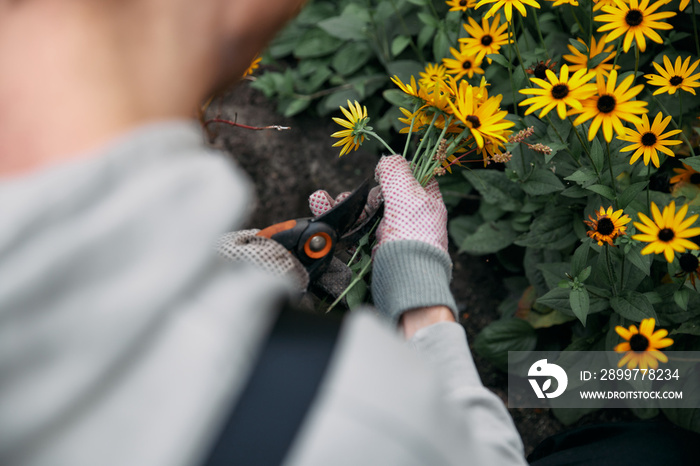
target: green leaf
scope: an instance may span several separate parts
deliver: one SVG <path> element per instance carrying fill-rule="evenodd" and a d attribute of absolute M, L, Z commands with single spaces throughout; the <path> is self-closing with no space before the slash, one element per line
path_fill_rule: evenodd
<path fill-rule="evenodd" d="M 583 167 L 578 170 L 572 174 L 563 179 L 570 181 L 574 181 L 580 184 L 583 184 L 597 180 L 597 176 L 595 172 L 591 168 L 587 167 Z"/>
<path fill-rule="evenodd" d="M 629 290 L 623 290 L 620 295 L 610 298 L 610 304 L 615 312 L 625 318 L 634 322 L 640 322 L 646 318 L 653 318 L 657 319 L 657 315 L 649 299 L 641 293 Z"/>
<path fill-rule="evenodd" d="M 694 317 L 686 322 L 682 323 L 679 327 L 672 331 L 671 330 L 671 334 L 685 334 L 697 336 L 700 336 L 700 317 Z"/>
<path fill-rule="evenodd" d="M 360 280 L 352 286 L 346 295 L 347 304 L 350 309 L 353 309 L 363 304 L 368 289 L 367 285 L 364 280 Z"/>
<path fill-rule="evenodd" d="M 450 47 L 450 40 L 446 33 L 443 29 L 439 29 L 433 40 L 433 56 L 438 58 L 442 58 L 448 56 L 448 52 Z"/>
<path fill-rule="evenodd" d="M 395 37 L 391 45 L 391 50 L 392 56 L 396 56 L 400 54 L 411 42 L 411 38 L 407 36 L 400 35 Z"/>
<path fill-rule="evenodd" d="M 570 291 L 569 300 L 571 308 L 574 314 L 581 322 L 585 327 L 586 323 L 586 319 L 589 312 L 590 302 L 588 291 L 585 289 L 571 289 Z"/>
<path fill-rule="evenodd" d="M 641 255 L 639 247 L 633 246 L 625 256 L 626 261 L 627 260 L 638 269 L 643 272 L 644 272 L 646 276 L 649 276 L 651 272 L 651 267 L 653 260 L 653 255 Z"/>
<path fill-rule="evenodd" d="M 385 99 L 390 103 L 395 106 L 400 107 L 406 106 L 408 100 L 406 94 L 402 91 L 398 89 L 386 89 L 382 94 Z"/>
<path fill-rule="evenodd" d="M 431 14 L 429 13 L 423 12 L 419 12 L 417 15 L 420 20 L 425 24 L 435 29 L 439 29 L 441 25 L 437 18 Z"/>
<path fill-rule="evenodd" d="M 509 68 L 509 63 L 507 59 L 502 55 L 499 53 L 496 53 L 492 54 L 486 55 L 486 57 L 492 59 L 493 62 L 497 63 L 505 68 Z"/>
<path fill-rule="evenodd" d="M 592 266 L 588 266 L 579 273 L 576 277 L 581 283 L 585 282 L 590 275 L 592 270 Z"/>
<path fill-rule="evenodd" d="M 597 184 L 586 187 L 588 190 L 598 194 L 610 200 L 614 200 L 616 196 L 615 191 L 611 187 L 603 185 Z"/>
<path fill-rule="evenodd" d="M 411 60 L 397 60 L 387 64 L 387 71 L 390 77 L 391 76 L 397 75 L 402 82 L 410 82 L 411 76 L 418 77 L 420 72 L 423 71 L 423 66 L 419 62 Z"/>
<path fill-rule="evenodd" d="M 588 49 L 586 44 L 570 37 L 569 42 L 576 50 L 577 50 L 584 55 L 588 56 Z"/>
<path fill-rule="evenodd" d="M 558 177 L 548 169 L 537 169 L 532 174 L 520 187 L 529 195 L 542 195 L 562 191 L 564 186 Z"/>
<path fill-rule="evenodd" d="M 518 234 L 512 228 L 509 221 L 503 220 L 485 223 L 479 226 L 473 234 L 465 236 L 461 242 L 459 252 L 466 252 L 473 255 L 480 255 L 493 253 L 503 249 L 511 244 Z"/>
<path fill-rule="evenodd" d="M 303 111 L 310 105 L 311 101 L 310 99 L 294 99 L 288 102 L 290 103 L 284 109 L 282 113 L 286 117 L 290 117 L 299 113 Z M 280 100 L 280 105 L 282 102 Z"/>
<path fill-rule="evenodd" d="M 522 246 L 546 249 L 562 249 L 572 244 L 578 240 L 574 233 L 572 219 L 573 212 L 563 208 L 553 208 L 547 210 L 535 217 L 533 221 L 529 232 L 516 239 L 515 244 Z"/>
<path fill-rule="evenodd" d="M 518 211 L 522 205 L 520 200 L 523 196 L 523 192 L 517 184 L 509 180 L 504 172 L 493 170 L 477 169 L 475 170 L 466 170 L 462 171 L 463 175 L 480 194 L 485 202 L 491 204 L 496 204 L 500 208 L 507 211 Z"/>
<path fill-rule="evenodd" d="M 675 302 L 682 310 L 687 311 L 688 304 L 690 297 L 690 290 L 684 287 L 676 291 L 673 296 Z"/>
<path fill-rule="evenodd" d="M 294 50 L 294 55 L 298 58 L 311 58 L 325 56 L 335 51 L 343 45 L 343 41 L 330 35 L 323 30 L 315 28 L 305 32 L 299 40 L 299 44 Z"/>
<path fill-rule="evenodd" d="M 695 156 L 693 157 L 687 157 L 683 158 L 682 162 L 688 165 L 695 170 L 700 172 L 700 156 Z"/>
<path fill-rule="evenodd" d="M 535 331 L 529 323 L 519 318 L 510 318 L 492 322 L 481 331 L 477 336 L 475 340 L 474 347 L 475 351 L 492 362 L 498 367 L 507 371 L 508 361 L 508 351 L 533 351 L 536 345 L 537 339 Z"/>
<path fill-rule="evenodd" d="M 603 169 L 605 158 L 602 146 L 599 139 L 595 138 L 591 143 L 590 154 L 591 161 L 596 168 L 599 173 Z M 604 55 L 603 53 L 599 55 Z"/>
<path fill-rule="evenodd" d="M 355 72 L 361 68 L 373 57 L 374 53 L 370 47 L 366 43 L 358 42 L 349 42 L 339 49 L 334 55 L 331 64 L 336 71 L 342 75 L 346 76 Z"/>
<path fill-rule="evenodd" d="M 627 207 L 637 196 L 639 194 L 644 191 L 648 183 L 647 181 L 640 182 L 634 183 L 626 187 L 622 192 L 619 197 L 618 207 L 623 209 Z"/>
<path fill-rule="evenodd" d="M 367 10 L 351 4 L 346 7 L 342 14 L 338 16 L 325 19 L 317 23 L 319 27 L 332 36 L 345 41 L 352 40 L 360 41 L 366 39 L 370 18 Z"/>
<path fill-rule="evenodd" d="M 448 228 L 450 236 L 456 244 L 461 244 L 467 236 L 473 234 L 483 222 L 479 215 L 464 215 L 455 218 L 449 221 Z"/>
<path fill-rule="evenodd" d="M 574 252 L 571 263 L 571 274 L 575 277 L 579 275 L 586 266 L 588 260 L 588 256 L 590 249 L 590 241 L 583 241 L 582 243 Z"/>

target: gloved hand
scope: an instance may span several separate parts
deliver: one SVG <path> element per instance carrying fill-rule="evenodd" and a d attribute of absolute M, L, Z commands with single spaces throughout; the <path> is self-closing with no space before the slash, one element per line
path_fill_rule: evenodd
<path fill-rule="evenodd" d="M 352 193 L 348 191 L 341 193 L 334 198 L 325 190 L 316 190 L 309 198 L 309 206 L 314 218 L 322 215 L 339 203 L 346 199 Z M 376 186 L 369 191 L 367 202 L 357 221 L 361 222 L 375 211 L 379 207 L 383 200 L 380 187 Z"/>
<path fill-rule="evenodd" d="M 301 292 L 305 292 L 309 284 L 309 276 L 304 266 L 289 251 L 276 241 L 265 237 L 255 236 L 261 230 L 255 229 L 230 232 L 221 237 L 216 247 L 217 252 L 226 258 L 236 261 L 245 261 L 253 264 L 275 276 L 286 276 L 291 279 L 297 289 Z"/>
<path fill-rule="evenodd" d="M 377 230 L 377 244 L 373 251 L 372 294 L 376 307 L 393 321 L 398 321 L 401 315 L 408 310 L 443 305 L 451 309 L 457 321 L 457 307 L 449 287 L 451 279 L 452 262 L 448 254 L 447 213 L 437 182 L 434 178 L 424 189 L 412 175 L 409 163 L 400 154 L 382 158 L 376 168 L 376 178 L 380 184 L 385 206 L 383 219 Z"/>
<path fill-rule="evenodd" d="M 380 184 L 385 204 L 383 220 L 378 227 L 377 234 L 378 243 L 375 250 L 385 244 L 393 241 L 408 240 L 420 241 L 433 246 L 447 252 L 448 245 L 447 224 L 447 211 L 440 192 L 438 182 L 433 178 L 424 189 L 413 176 L 409 163 L 400 154 L 382 158 L 378 164 L 375 171 L 376 179 Z"/>

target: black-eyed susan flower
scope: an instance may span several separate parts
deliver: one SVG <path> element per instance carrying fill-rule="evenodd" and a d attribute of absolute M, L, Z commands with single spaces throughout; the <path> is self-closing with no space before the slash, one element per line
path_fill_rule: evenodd
<path fill-rule="evenodd" d="M 458 11 L 467 12 L 470 8 L 474 8 L 476 4 L 476 0 L 446 0 L 446 4 L 450 7 L 449 11 Z"/>
<path fill-rule="evenodd" d="M 590 46 L 583 40 L 579 38 L 576 41 L 580 43 L 587 49 L 585 54 L 569 43 L 567 46 L 571 54 L 569 55 L 562 55 L 564 59 L 571 64 L 569 68 L 572 72 L 581 69 L 585 69 L 608 76 L 610 70 L 620 68 L 619 66 L 609 62 L 614 59 L 616 53 L 614 44 L 606 44 L 604 40 L 596 41 L 595 37 L 592 37 Z M 590 66 L 593 62 L 598 63 L 594 66 Z"/>
<path fill-rule="evenodd" d="M 446 68 L 443 64 L 428 63 L 423 71 L 418 73 L 420 76 L 419 85 L 423 87 L 428 87 L 434 85 L 437 81 L 441 81 L 445 79 L 447 74 Z"/>
<path fill-rule="evenodd" d="M 679 7 L 679 11 L 684 11 L 685 9 L 689 4 L 691 0 L 681 0 Z M 700 0 L 698 0 L 698 3 L 700 3 Z"/>
<path fill-rule="evenodd" d="M 525 5 L 529 5 L 539 10 L 540 6 L 535 0 L 480 0 L 475 7 L 477 9 L 486 4 L 495 3 L 485 15 L 484 18 L 489 18 L 499 11 L 502 7 L 505 12 L 506 20 L 511 23 L 513 7 L 517 9 L 524 18 L 527 14 Z"/>
<path fill-rule="evenodd" d="M 696 278 L 700 278 L 700 262 L 697 256 L 689 252 L 679 255 L 679 264 L 681 271 L 673 276 L 678 278 L 685 277 L 685 281 L 689 279 L 694 289 L 696 289 Z"/>
<path fill-rule="evenodd" d="M 577 0 L 547 0 L 553 2 L 553 7 L 558 6 L 565 4 L 569 4 L 573 6 L 579 6 L 579 4 Z"/>
<path fill-rule="evenodd" d="M 616 333 L 626 341 L 622 342 L 615 346 L 614 350 L 619 353 L 625 353 L 618 363 L 618 368 L 626 365 L 630 370 L 638 367 L 643 370 L 651 368 L 654 369 L 658 368 L 658 360 L 664 363 L 668 362 L 667 356 L 659 350 L 670 346 L 674 343 L 672 339 L 667 338 L 668 331 L 664 329 L 654 330 L 656 322 L 654 318 L 646 318 L 640 323 L 639 330 L 634 324 L 627 328 L 620 326 L 615 327 Z"/>
<path fill-rule="evenodd" d="M 644 165 L 648 165 L 650 161 L 658 168 L 660 164 L 658 153 L 660 151 L 670 156 L 676 156 L 667 146 L 682 144 L 681 140 L 667 139 L 670 137 L 681 132 L 680 130 L 673 130 L 663 133 L 671 119 L 671 115 L 664 118 L 661 112 L 659 112 L 651 125 L 646 114 L 642 115 L 642 120 L 639 124 L 635 124 L 636 130 L 626 128 L 627 135 L 623 136 L 618 136 L 618 139 L 635 143 L 622 148 L 619 151 L 624 152 L 635 150 L 630 159 L 630 164 L 634 164 L 643 154 Z"/>
<path fill-rule="evenodd" d="M 700 185 L 700 172 L 698 172 L 688 165 L 684 163 L 682 168 L 674 168 L 673 171 L 677 174 L 670 178 L 670 184 L 685 183 Z"/>
<path fill-rule="evenodd" d="M 259 68 L 259 63 L 261 62 L 262 58 L 263 57 L 256 57 L 251 63 L 244 73 L 241 79 L 246 77 L 247 76 L 252 74 L 253 72 Z"/>
<path fill-rule="evenodd" d="M 547 75 L 546 74 L 547 70 L 554 72 L 555 66 L 557 62 L 547 58 L 546 62 L 541 60 L 526 69 L 527 74 L 533 75 L 537 78 L 542 79 L 546 79 Z"/>
<path fill-rule="evenodd" d="M 341 156 L 353 150 L 357 150 L 365 139 L 364 130 L 371 131 L 372 128 L 367 126 L 369 122 L 366 107 L 362 107 L 356 100 L 353 104 L 349 100 L 347 101 L 348 109 L 340 107 L 341 111 L 348 120 L 335 117 L 332 120 L 346 129 L 334 133 L 330 136 L 341 139 L 331 147 L 343 146 L 339 156 Z"/>
<path fill-rule="evenodd" d="M 486 17 L 482 18 L 482 23 L 481 27 L 473 18 L 468 17 L 469 24 L 463 24 L 464 29 L 471 37 L 462 38 L 458 40 L 464 44 L 466 51 L 472 53 L 476 52 L 476 59 L 481 60 L 486 55 L 498 53 L 501 47 L 510 43 L 507 31 L 508 23 L 500 24 L 501 13 L 495 15 L 490 25 Z"/>
<path fill-rule="evenodd" d="M 455 103 L 450 102 L 453 114 L 470 129 L 471 134 L 479 148 L 483 148 L 486 140 L 506 142 L 507 136 L 502 135 L 504 130 L 514 126 L 513 122 L 505 119 L 508 111 L 501 111 L 500 106 L 502 95 L 491 97 L 482 102 L 481 98 L 485 95 L 485 88 L 474 88 L 465 81 L 461 81 L 459 89 L 455 98 Z"/>
<path fill-rule="evenodd" d="M 443 63 L 447 69 L 447 73 L 453 76 L 457 81 L 466 75 L 471 79 L 475 73 L 480 74 L 484 74 L 484 70 L 480 67 L 482 59 L 476 59 L 476 53 L 470 52 L 462 44 L 459 51 L 451 46 L 450 51 L 454 58 L 444 58 Z"/>
<path fill-rule="evenodd" d="M 647 112 L 647 102 L 630 100 L 642 91 L 644 86 L 640 84 L 630 88 L 634 80 L 634 74 L 629 75 L 616 87 L 618 74 L 616 70 L 612 70 L 606 79 L 601 73 L 596 76 L 598 93 L 582 102 L 583 110 L 573 109 L 569 113 L 581 113 L 574 121 L 574 125 L 578 125 L 593 118 L 587 138 L 592 141 L 602 126 L 605 139 L 608 143 L 612 140 L 613 128 L 618 135 L 624 136 L 626 132 L 621 120 L 629 121 L 636 124 L 641 121 L 639 115 Z"/>
<path fill-rule="evenodd" d="M 581 102 L 595 94 L 597 88 L 595 84 L 588 82 L 595 76 L 594 72 L 583 69 L 576 71 L 570 78 L 568 65 L 562 65 L 559 78 L 551 70 L 546 70 L 547 80 L 536 78 L 530 79 L 541 88 L 535 88 L 521 89 L 519 93 L 535 95 L 518 104 L 521 106 L 530 105 L 524 115 L 528 115 L 541 108 L 540 119 L 555 107 L 559 116 L 562 120 L 566 118 L 567 106 L 579 110 L 583 109 Z"/>
<path fill-rule="evenodd" d="M 592 229 L 587 231 L 587 235 L 596 241 L 600 247 L 604 242 L 612 246 L 614 239 L 622 235 L 626 235 L 626 231 L 627 227 L 625 225 L 631 221 L 628 215 L 624 214 L 622 208 L 614 212 L 612 207 L 605 208 L 601 206 L 599 211 L 595 212 L 596 219 L 589 215 L 590 221 L 584 219 L 584 223 Z"/>
<path fill-rule="evenodd" d="M 675 201 L 671 201 L 669 205 L 665 207 L 662 214 L 654 202 L 650 203 L 653 220 L 640 212 L 638 217 L 642 222 L 634 222 L 634 226 L 643 233 L 633 235 L 631 239 L 649 243 L 641 252 L 642 255 L 663 253 L 669 263 L 674 261 L 674 251 L 682 253 L 689 249 L 693 250 L 700 249 L 697 245 L 688 239 L 700 234 L 700 228 L 690 228 L 697 219 L 698 215 L 693 215 L 686 219 L 685 216 L 688 210 L 688 204 L 683 205 L 676 214 Z"/>
<path fill-rule="evenodd" d="M 676 12 L 665 12 L 653 13 L 659 8 L 667 3 L 665 0 L 660 0 L 649 5 L 650 0 L 629 0 L 629 5 L 621 0 L 615 0 L 614 6 L 605 6 L 601 8 L 606 14 L 595 16 L 595 21 L 607 23 L 597 29 L 598 32 L 610 31 L 605 37 L 605 42 L 611 42 L 624 34 L 623 49 L 627 53 L 634 39 L 641 52 L 646 50 L 646 38 L 660 44 L 664 41 L 655 29 L 665 30 L 672 29 L 671 25 L 660 20 L 675 16 Z"/>
<path fill-rule="evenodd" d="M 660 75 L 650 74 L 643 76 L 648 79 L 648 85 L 660 87 L 652 94 L 655 95 L 666 92 L 673 95 L 679 89 L 689 92 L 695 95 L 694 87 L 700 87 L 700 73 L 692 74 L 700 63 L 699 59 L 689 66 L 691 57 L 689 56 L 681 64 L 681 57 L 677 57 L 673 65 L 668 57 L 663 55 L 664 67 L 654 62 L 652 64 Z"/>

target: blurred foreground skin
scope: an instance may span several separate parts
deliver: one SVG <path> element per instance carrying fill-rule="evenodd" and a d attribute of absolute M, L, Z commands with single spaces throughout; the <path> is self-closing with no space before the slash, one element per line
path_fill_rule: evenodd
<path fill-rule="evenodd" d="M 215 241 L 228 229 L 242 226 L 250 199 L 249 183 L 224 155 L 206 147 L 193 113 L 210 94 L 238 79 L 254 57 L 304 2 L 297 0 L 45 0 L 0 0 L 0 277 L 0 463 L 4 466 L 126 466 L 194 466 L 202 463 L 233 401 L 237 399 L 262 341 L 290 286 L 243 263 L 224 263 L 212 253 Z M 375 265 L 395 295 L 422 303 L 396 309 L 412 350 L 369 313 L 357 312 L 347 316 L 323 387 L 284 464 L 290 465 L 329 464 L 524 464 L 521 440 L 501 400 L 483 387 L 471 357 L 463 328 L 454 321 L 454 299 L 424 303 L 425 289 L 404 290 L 407 275 L 392 259 L 408 259 L 421 272 L 429 266 L 442 273 L 434 285 L 440 296 L 449 295 L 450 260 L 448 254 L 419 241 L 395 241 L 378 249 Z"/>

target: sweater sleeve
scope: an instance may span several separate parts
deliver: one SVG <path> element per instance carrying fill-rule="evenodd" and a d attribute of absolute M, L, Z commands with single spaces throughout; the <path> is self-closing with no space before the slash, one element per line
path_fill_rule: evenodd
<path fill-rule="evenodd" d="M 511 417 L 502 401 L 482 384 L 468 346 L 465 332 L 462 326 L 456 323 L 443 322 L 419 330 L 409 342 L 439 374 L 443 382 L 447 402 L 458 412 L 459 428 L 463 430 L 464 434 L 474 439 L 473 460 L 470 464 L 507 465 L 526 464 L 522 442 Z"/>

